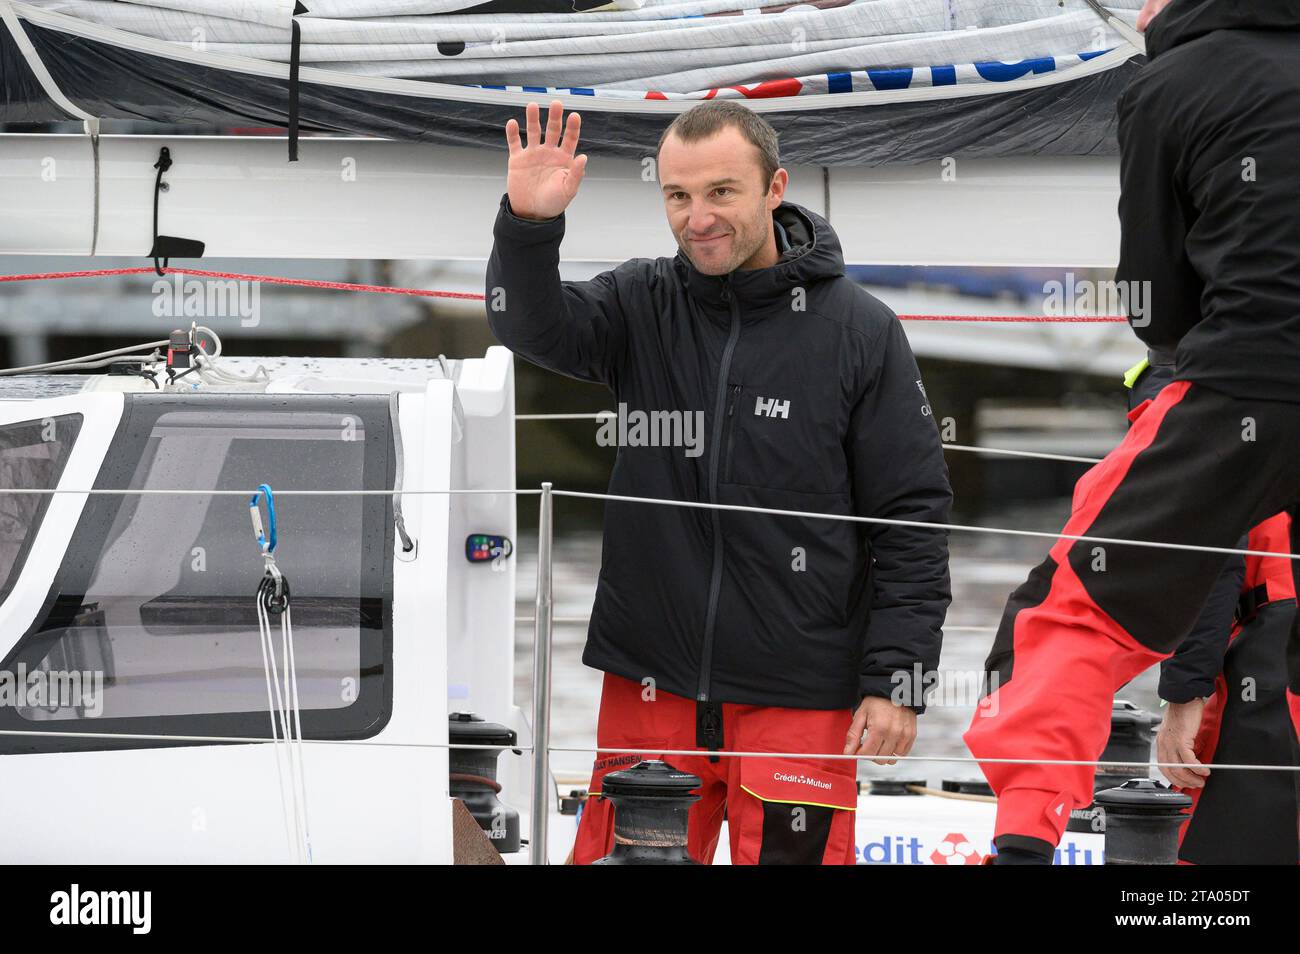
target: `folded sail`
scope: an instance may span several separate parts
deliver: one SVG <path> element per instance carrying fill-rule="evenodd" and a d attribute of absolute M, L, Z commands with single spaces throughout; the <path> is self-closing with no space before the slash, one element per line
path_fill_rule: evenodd
<path fill-rule="evenodd" d="M 865 166 L 946 156 L 1091 155 L 1114 153 L 1114 101 L 1134 71 L 1136 51 L 1081 0 L 824 0 L 757 7 L 761 0 L 626 0 L 603 4 L 555 0 L 145 0 L 17 0 L 0 38 L 0 122 L 37 122 L 68 118 L 33 72 L 33 53 L 63 96 L 90 115 L 224 126 L 287 125 L 296 31 L 300 128 L 460 145 L 500 145 L 500 127 L 531 93 L 581 97 L 585 138 L 593 155 L 646 155 L 673 114 L 700 100 L 743 98 L 782 132 L 786 161 Z M 1109 8 L 1126 22 L 1135 22 L 1140 0 L 1117 0 Z M 11 30 L 23 30 L 31 50 L 25 54 Z"/>

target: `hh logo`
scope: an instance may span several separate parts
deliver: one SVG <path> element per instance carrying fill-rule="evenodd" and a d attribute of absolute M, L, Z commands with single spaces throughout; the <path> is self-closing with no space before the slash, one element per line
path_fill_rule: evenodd
<path fill-rule="evenodd" d="M 760 396 L 756 401 L 755 416 L 779 417 L 788 420 L 790 402 L 786 400 L 767 399 Z"/>

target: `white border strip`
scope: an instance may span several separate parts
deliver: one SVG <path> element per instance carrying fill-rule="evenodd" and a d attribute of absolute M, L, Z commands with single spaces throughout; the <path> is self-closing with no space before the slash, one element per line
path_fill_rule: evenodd
<path fill-rule="evenodd" d="M 676 114 L 701 103 L 699 99 L 663 100 L 629 100 L 559 92 L 533 93 L 478 89 L 456 84 L 362 76 L 310 67 L 300 68 L 299 82 L 395 95 L 469 103 L 523 106 L 531 102 L 545 103 L 558 98 L 567 108 L 619 113 Z M 855 106 L 928 101 L 1016 92 L 1064 83 L 1113 69 L 1135 56 L 1135 50 L 1121 46 L 1069 69 L 1000 83 L 962 84 L 938 87 L 916 87 L 900 90 L 813 94 L 787 97 L 745 99 L 744 104 L 757 113 L 799 111 Z M 213 68 L 285 80 L 289 78 L 289 66 L 237 55 L 179 49 L 173 43 L 135 34 L 31 6 L 18 0 L 0 0 L 36 25 L 134 51 Z"/>
<path fill-rule="evenodd" d="M 31 70 L 48 96 L 62 109 L 70 115 L 91 124 L 87 131 L 93 135 L 98 134 L 98 119 L 78 107 L 67 98 L 55 82 L 20 23 L 10 0 L 0 0 L 0 15 Z"/>

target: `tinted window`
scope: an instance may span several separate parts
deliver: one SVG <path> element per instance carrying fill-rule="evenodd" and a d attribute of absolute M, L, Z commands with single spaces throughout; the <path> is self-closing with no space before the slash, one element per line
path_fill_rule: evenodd
<path fill-rule="evenodd" d="M 51 498 L 50 494 L 16 494 L 8 491 L 16 489 L 51 489 L 56 487 L 82 421 L 81 415 L 73 414 L 0 426 L 0 603 L 12 590 Z"/>
<path fill-rule="evenodd" d="M 391 487 L 387 398 L 260 396 L 134 397 L 112 446 L 99 486 L 144 490 L 190 490 L 190 494 L 92 495 L 61 570 L 45 617 L 19 648 L 18 658 L 31 669 L 102 676 L 102 693 L 89 712 L 86 697 L 18 708 L 24 720 L 81 720 L 88 729 L 154 731 L 119 724 L 144 719 L 173 733 L 267 735 L 266 686 L 254 597 L 264 569 L 249 519 L 248 496 L 202 493 L 213 490 L 246 490 L 268 482 L 276 490 L 355 490 Z M 277 497 L 278 564 L 291 585 L 295 653 L 304 730 L 310 736 L 344 736 L 376 730 L 388 693 L 384 676 L 389 650 L 390 497 L 343 495 Z"/>

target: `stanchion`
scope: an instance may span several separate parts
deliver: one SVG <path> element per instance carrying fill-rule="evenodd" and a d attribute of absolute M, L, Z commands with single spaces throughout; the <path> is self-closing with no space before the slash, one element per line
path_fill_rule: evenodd
<path fill-rule="evenodd" d="M 530 864 L 543 865 L 548 863 L 547 848 L 550 780 L 549 761 L 549 742 L 552 620 L 553 612 L 552 579 L 553 509 L 552 483 L 543 482 L 539 509 L 533 688 L 533 775 L 532 816 L 530 822 Z"/>

